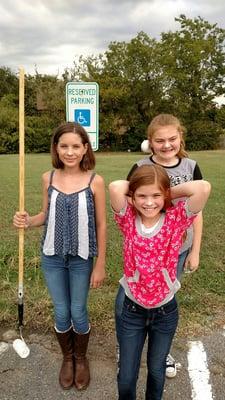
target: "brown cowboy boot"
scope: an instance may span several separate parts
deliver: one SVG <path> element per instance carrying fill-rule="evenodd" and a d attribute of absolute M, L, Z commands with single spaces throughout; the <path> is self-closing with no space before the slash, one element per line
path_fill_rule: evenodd
<path fill-rule="evenodd" d="M 75 332 L 74 333 L 75 338 L 74 343 L 75 370 L 74 381 L 75 387 L 79 390 L 84 390 L 88 387 L 90 380 L 90 376 L 89 363 L 86 357 L 87 350 L 88 346 L 90 331 L 89 329 L 89 332 L 85 334 L 79 334 Z"/>
<path fill-rule="evenodd" d="M 69 331 L 61 333 L 55 331 L 56 335 L 57 338 L 62 351 L 63 356 L 63 360 L 59 376 L 59 382 L 63 389 L 68 389 L 73 385 L 74 371 L 73 349 L 73 330 L 72 327 Z"/>

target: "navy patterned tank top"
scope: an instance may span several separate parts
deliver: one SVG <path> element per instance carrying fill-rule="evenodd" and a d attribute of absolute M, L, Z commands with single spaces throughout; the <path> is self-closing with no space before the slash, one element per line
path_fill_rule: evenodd
<path fill-rule="evenodd" d="M 54 172 L 52 170 L 50 177 L 50 183 L 48 189 L 48 208 L 42 244 L 42 250 L 45 255 L 59 255 L 63 256 L 68 255 L 79 256 L 84 259 L 91 257 L 97 256 L 97 250 L 96 227 L 95 216 L 94 197 L 90 185 L 96 173 L 92 173 L 89 183 L 87 187 L 77 192 L 66 194 L 56 189 L 52 184 L 52 180 Z"/>

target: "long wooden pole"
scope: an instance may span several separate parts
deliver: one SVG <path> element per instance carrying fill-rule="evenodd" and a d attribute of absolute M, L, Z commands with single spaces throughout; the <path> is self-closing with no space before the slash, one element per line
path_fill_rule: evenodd
<path fill-rule="evenodd" d="M 21 67 L 19 70 L 19 211 L 22 212 L 24 211 L 24 69 Z M 19 326 L 21 326 L 23 322 L 23 284 L 24 262 L 24 228 L 20 228 L 19 231 L 19 274 L 18 278 L 19 282 L 18 291 L 19 309 L 18 307 L 19 313 Z"/>

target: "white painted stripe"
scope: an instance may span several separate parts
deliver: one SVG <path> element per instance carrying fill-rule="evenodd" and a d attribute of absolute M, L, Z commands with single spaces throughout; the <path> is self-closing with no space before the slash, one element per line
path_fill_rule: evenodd
<path fill-rule="evenodd" d="M 87 204 L 86 195 L 86 191 L 83 191 L 79 193 L 78 202 L 78 241 L 79 239 L 78 248 L 78 254 L 81 258 L 86 259 L 88 259 L 89 253 L 89 242 L 88 221 Z"/>
<path fill-rule="evenodd" d="M 188 356 L 188 369 L 191 383 L 192 393 L 192 400 L 213 400 L 211 385 L 209 383 L 210 374 L 208 369 L 207 358 L 203 345 L 200 341 L 187 342 L 189 347 Z"/>
<path fill-rule="evenodd" d="M 56 201 L 58 194 L 59 193 L 55 190 L 52 191 L 51 200 L 49 214 L 48 226 L 44 243 L 43 248 L 43 253 L 46 255 L 54 255 L 55 253 L 54 245 L 55 231 L 55 217 L 56 205 Z"/>

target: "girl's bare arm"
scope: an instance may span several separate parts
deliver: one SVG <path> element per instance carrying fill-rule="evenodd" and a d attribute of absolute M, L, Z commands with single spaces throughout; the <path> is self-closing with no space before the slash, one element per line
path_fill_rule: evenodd
<path fill-rule="evenodd" d="M 189 210 L 193 213 L 197 213 L 201 211 L 204 207 L 206 203 L 209 196 L 211 190 L 211 186 L 210 183 L 204 180 L 195 180 L 178 185 L 171 188 L 171 195 L 172 199 L 183 197 L 188 197 L 188 206 Z"/>
<path fill-rule="evenodd" d="M 126 197 L 128 193 L 129 186 L 129 182 L 125 180 L 118 180 L 110 183 L 109 186 L 110 199 L 111 205 L 114 211 L 118 212 L 125 207 L 126 203 Z"/>
<path fill-rule="evenodd" d="M 106 204 L 105 185 L 104 181 L 102 177 L 98 175 L 96 175 L 91 186 L 94 194 L 95 207 L 96 227 L 97 238 L 98 250 L 98 256 L 95 263 L 91 277 L 90 286 L 94 288 L 99 287 L 102 283 L 105 277 L 105 268 L 106 246 Z"/>
<path fill-rule="evenodd" d="M 193 222 L 193 241 L 191 249 L 189 253 L 185 262 L 185 267 L 190 269 L 192 271 L 198 270 L 197 269 L 199 265 L 200 253 L 202 235 L 203 221 L 203 219 L 202 212 L 198 212 L 200 213 L 198 214 Z"/>

